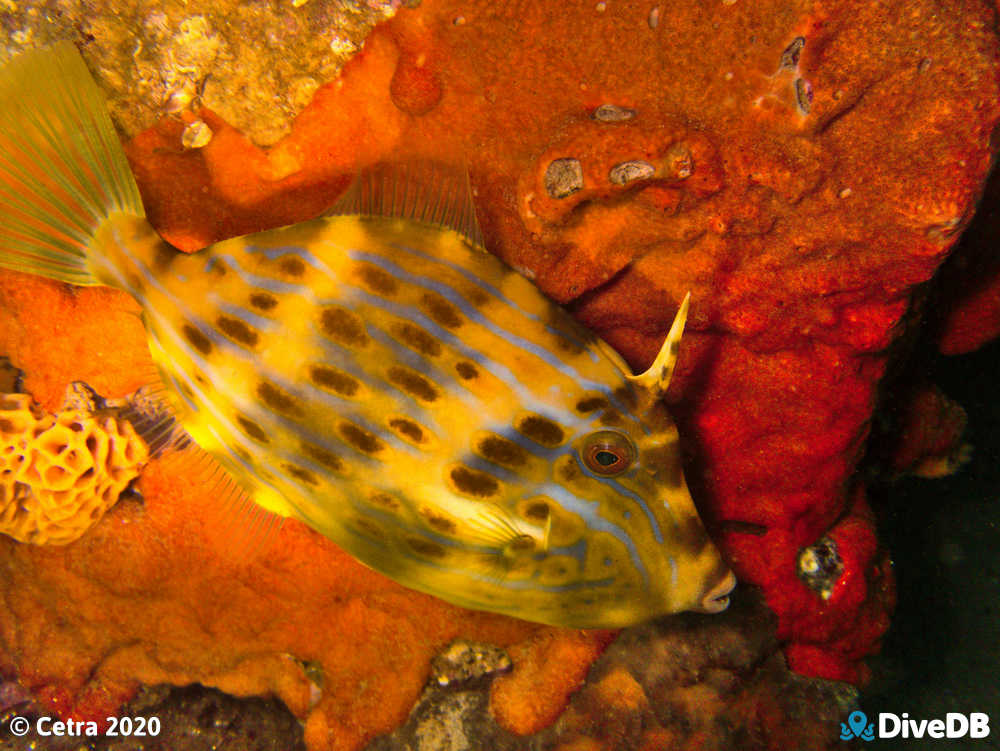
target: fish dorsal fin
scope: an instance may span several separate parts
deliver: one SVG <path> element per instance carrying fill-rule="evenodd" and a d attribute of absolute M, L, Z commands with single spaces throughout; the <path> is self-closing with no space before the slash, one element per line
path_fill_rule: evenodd
<path fill-rule="evenodd" d="M 637 375 L 627 375 L 628 379 L 635 385 L 643 388 L 656 397 L 662 396 L 668 388 L 677 360 L 680 342 L 683 332 L 689 307 L 690 292 L 685 297 L 676 315 L 672 325 L 662 346 L 652 365 L 644 373 Z"/>
<path fill-rule="evenodd" d="M 417 161 L 398 164 L 380 163 L 362 170 L 349 187 L 327 214 L 328 216 L 353 215 L 403 218 L 437 225 L 458 232 L 479 248 L 485 247 L 477 219 L 467 170 L 434 162 Z"/>

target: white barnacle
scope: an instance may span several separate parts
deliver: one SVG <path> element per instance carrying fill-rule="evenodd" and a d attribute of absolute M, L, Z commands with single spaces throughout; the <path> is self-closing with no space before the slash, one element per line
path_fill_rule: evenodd
<path fill-rule="evenodd" d="M 187 125 L 184 129 L 181 136 L 182 146 L 186 149 L 200 149 L 207 145 L 211 140 L 213 136 L 213 132 L 209 126 L 201 119 L 196 119 Z"/>

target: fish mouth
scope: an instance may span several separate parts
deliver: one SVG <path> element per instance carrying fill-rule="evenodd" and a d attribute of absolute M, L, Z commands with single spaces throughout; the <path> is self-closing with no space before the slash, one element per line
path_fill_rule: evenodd
<path fill-rule="evenodd" d="M 706 613 L 718 613 L 723 611 L 728 607 L 730 600 L 729 596 L 736 584 L 736 579 L 732 571 L 728 571 L 725 577 L 702 598 L 700 610 Z"/>

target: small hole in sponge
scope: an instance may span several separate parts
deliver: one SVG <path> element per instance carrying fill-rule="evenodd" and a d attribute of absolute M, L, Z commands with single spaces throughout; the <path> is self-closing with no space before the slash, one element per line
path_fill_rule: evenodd
<path fill-rule="evenodd" d="M 66 470 L 60 466 L 51 466 L 44 472 L 44 479 L 48 486 L 55 486 L 67 474 L 68 474 Z"/>
<path fill-rule="evenodd" d="M 89 467 L 86 471 L 79 475 L 75 483 L 75 487 L 79 488 L 85 485 L 90 483 L 90 479 L 94 474 L 95 471 L 93 467 Z"/>

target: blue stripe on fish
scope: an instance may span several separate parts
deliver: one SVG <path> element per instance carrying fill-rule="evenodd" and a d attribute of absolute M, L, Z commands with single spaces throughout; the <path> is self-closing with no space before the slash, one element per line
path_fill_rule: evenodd
<path fill-rule="evenodd" d="M 209 293 L 207 299 L 219 310 L 241 321 L 261 333 L 265 333 L 277 328 L 279 322 L 255 313 L 241 306 L 230 303 L 222 298 L 216 293 Z"/>
<path fill-rule="evenodd" d="M 466 344 L 459 338 L 435 322 L 419 310 L 408 305 L 400 304 L 372 294 L 360 288 L 355 288 L 356 296 L 365 303 L 401 318 L 406 318 L 420 325 L 443 343 L 449 345 L 467 359 L 477 364 L 503 382 L 514 391 L 528 410 L 544 415 L 551 411 L 551 405 L 542 401 L 526 388 L 508 367 L 490 358 L 480 351 Z M 318 305 L 330 305 L 343 304 L 343 299 L 336 298 L 328 300 L 317 300 Z M 574 416 L 572 425 L 578 427 L 588 424 L 586 420 Z"/>
<path fill-rule="evenodd" d="M 390 246 L 425 260 L 451 269 L 473 284 L 515 310 L 528 319 L 542 323 L 546 330 L 576 347 L 587 352 L 592 360 L 596 362 L 599 358 L 596 352 L 584 341 L 574 337 L 568 333 L 552 326 L 539 317 L 527 311 L 514 301 L 505 295 L 496 287 L 490 284 L 466 269 L 445 259 L 429 255 L 408 246 L 391 243 Z"/>
<path fill-rule="evenodd" d="M 617 493 L 632 500 L 643 512 L 647 519 L 654 537 L 658 543 L 663 544 L 663 536 L 660 527 L 647 503 L 639 496 L 624 486 L 613 477 L 603 477 L 591 471 L 584 463 L 578 453 L 574 451 L 574 459 L 581 471 L 591 478 L 608 486 Z M 664 500 L 665 505 L 669 508 L 669 504 Z"/>
<path fill-rule="evenodd" d="M 456 306 L 471 320 L 512 344 L 537 357 L 554 369 L 576 381 L 582 388 L 598 391 L 603 394 L 625 412 L 630 412 L 617 399 L 607 385 L 586 378 L 563 360 L 544 347 L 522 337 L 500 326 L 484 316 L 458 292 L 448 284 L 411 273 L 379 255 L 349 248 L 347 255 L 354 260 L 362 260 L 377 266 L 387 273 L 416 287 L 437 293 Z"/>
<path fill-rule="evenodd" d="M 232 254 L 223 254 L 217 252 L 206 261 L 205 268 L 206 272 L 220 260 L 226 261 L 227 267 L 239 276 L 249 286 L 277 294 L 287 293 L 311 295 L 308 286 L 300 283 L 289 282 L 255 274 L 243 268 Z"/>

